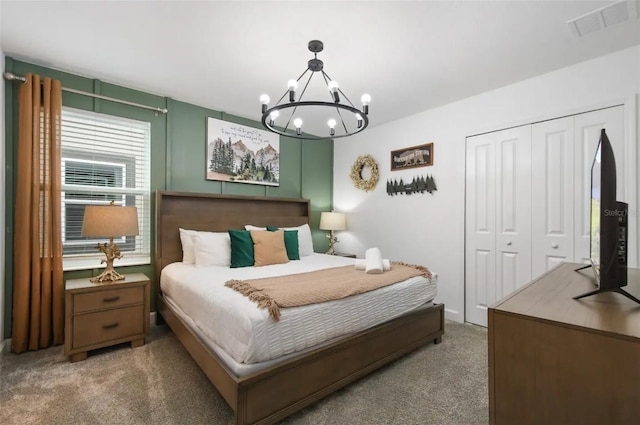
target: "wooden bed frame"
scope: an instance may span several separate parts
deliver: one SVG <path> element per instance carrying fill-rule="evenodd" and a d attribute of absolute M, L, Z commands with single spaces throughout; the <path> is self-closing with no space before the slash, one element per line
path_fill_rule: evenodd
<path fill-rule="evenodd" d="M 200 340 L 166 304 L 160 290 L 160 272 L 165 265 L 183 260 L 178 228 L 214 231 L 225 231 L 229 229 L 242 229 L 245 224 L 283 226 L 294 226 L 309 223 L 310 209 L 309 200 L 301 199 L 252 197 L 156 191 L 156 211 L 155 292 L 158 296 L 158 311 L 193 358 L 234 411 L 236 424 L 271 424 L 280 420 L 413 350 L 430 342 L 439 343 L 444 332 L 444 308 L 442 304 L 406 315 L 344 339 L 247 376 L 239 377 L 229 370 L 221 359 Z"/>

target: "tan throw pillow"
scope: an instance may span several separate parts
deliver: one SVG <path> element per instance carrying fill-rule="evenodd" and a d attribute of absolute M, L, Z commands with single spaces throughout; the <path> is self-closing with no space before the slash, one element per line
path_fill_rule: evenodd
<path fill-rule="evenodd" d="M 255 261 L 254 266 L 262 266 L 274 264 L 281 264 L 289 262 L 284 241 L 284 230 L 272 231 L 262 231 L 250 230 L 254 245 L 254 257 Z"/>

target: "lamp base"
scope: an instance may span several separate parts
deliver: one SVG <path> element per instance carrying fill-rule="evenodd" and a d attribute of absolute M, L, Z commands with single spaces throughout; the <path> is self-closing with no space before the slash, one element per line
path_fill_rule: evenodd
<path fill-rule="evenodd" d="M 110 270 L 105 270 L 99 275 L 90 279 L 91 282 L 96 283 L 108 283 L 126 279 L 124 278 L 126 277 L 117 272 L 113 268 Z"/>
<path fill-rule="evenodd" d="M 105 270 L 99 275 L 90 279 L 91 282 L 96 283 L 108 283 L 126 279 L 125 277 L 114 270 L 113 265 L 113 260 L 122 258 L 120 251 L 116 244 L 113 243 L 113 238 L 111 237 L 108 246 L 106 243 L 102 244 L 98 243 L 97 249 L 105 254 L 106 258 L 101 260 L 101 263 L 107 263 Z"/>
<path fill-rule="evenodd" d="M 336 255 L 335 247 L 335 243 L 338 242 L 338 238 L 334 235 L 334 231 L 332 229 L 326 236 L 329 240 L 329 250 L 325 253 L 328 255 Z"/>

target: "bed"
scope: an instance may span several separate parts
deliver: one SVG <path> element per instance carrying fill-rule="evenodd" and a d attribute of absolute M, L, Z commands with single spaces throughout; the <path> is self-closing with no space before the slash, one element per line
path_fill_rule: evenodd
<path fill-rule="evenodd" d="M 250 224 L 259 226 L 270 225 L 283 227 L 301 225 L 309 222 L 310 210 L 309 200 L 302 199 L 251 197 L 156 191 L 156 248 L 154 285 L 158 295 L 157 310 L 202 370 L 234 411 L 236 424 L 268 424 L 276 422 L 403 355 L 430 342 L 440 343 L 444 330 L 444 307 L 440 304 L 421 308 L 386 322 L 348 336 L 334 339 L 322 345 L 270 360 L 266 367 L 239 371 L 193 326 L 171 299 L 160 291 L 160 277 L 165 267 L 182 261 L 182 251 L 178 228 L 220 232 Z M 174 269 L 179 270 L 179 265 L 173 265 Z"/>

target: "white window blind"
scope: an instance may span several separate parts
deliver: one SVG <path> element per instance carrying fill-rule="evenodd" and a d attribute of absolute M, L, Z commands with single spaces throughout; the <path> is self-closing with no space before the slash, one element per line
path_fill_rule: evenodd
<path fill-rule="evenodd" d="M 63 107 L 61 132 L 62 138 L 62 233 L 65 270 L 97 267 L 104 255 L 96 250 L 96 243 L 109 242 L 100 238 L 83 237 L 81 233 L 85 206 L 90 205 L 108 205 L 112 200 L 116 205 L 137 206 L 139 231 L 137 236 L 113 238 L 125 258 L 116 261 L 116 265 L 149 263 L 150 254 L 150 123 Z"/>

